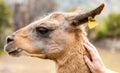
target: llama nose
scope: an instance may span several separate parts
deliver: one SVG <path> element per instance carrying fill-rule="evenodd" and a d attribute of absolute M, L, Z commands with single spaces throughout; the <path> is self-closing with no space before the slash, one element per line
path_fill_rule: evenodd
<path fill-rule="evenodd" d="M 14 37 L 8 36 L 6 40 L 7 43 L 9 43 L 15 40 L 12 38 Z"/>

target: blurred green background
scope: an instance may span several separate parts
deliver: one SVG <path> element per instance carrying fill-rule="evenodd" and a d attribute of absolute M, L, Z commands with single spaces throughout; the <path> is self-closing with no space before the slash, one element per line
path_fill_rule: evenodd
<path fill-rule="evenodd" d="M 6 36 L 7 36 L 18 29 L 23 27 L 27 25 L 33 21 L 40 17 L 42 17 L 54 11 L 70 12 L 76 10 L 78 7 L 84 10 L 84 11 L 88 11 L 95 8 L 101 4 L 101 3 L 105 3 L 105 8 L 102 13 L 102 14 L 96 17 L 97 21 L 100 24 L 93 29 L 89 29 L 88 32 L 88 36 L 92 43 L 97 47 L 100 54 L 106 66 L 112 70 L 119 72 L 120 72 L 120 7 L 120 1 L 118 0 L 0 0 L 0 73 L 27 73 L 25 72 L 34 73 L 54 73 L 55 69 L 55 65 L 54 62 L 42 60 L 27 58 L 29 57 L 14 58 L 7 56 L 5 52 L 3 50 L 4 45 Z M 43 66 L 44 64 L 44 68 Z"/>

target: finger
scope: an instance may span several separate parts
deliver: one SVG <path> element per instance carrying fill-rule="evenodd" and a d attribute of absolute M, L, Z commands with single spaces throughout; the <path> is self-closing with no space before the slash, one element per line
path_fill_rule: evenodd
<path fill-rule="evenodd" d="M 88 42 L 86 42 L 91 48 L 92 46 L 92 51 L 93 49 L 98 57 L 99 55 L 99 54 L 95 46 L 92 44 L 87 40 L 86 41 Z"/>
<path fill-rule="evenodd" d="M 96 60 L 97 57 L 95 56 L 97 56 L 95 50 L 94 52 L 93 48 L 91 48 L 88 44 L 84 43 L 84 46 L 88 51 L 91 56 L 92 60 Z"/>
<path fill-rule="evenodd" d="M 95 55 L 95 50 L 93 50 L 93 48 L 88 45 L 89 44 L 84 43 L 85 50 L 86 48 L 90 54 L 91 55 Z"/>
<path fill-rule="evenodd" d="M 92 42 L 88 41 L 87 44 L 93 48 L 96 48 L 90 43 Z"/>
<path fill-rule="evenodd" d="M 93 66 L 93 65 L 90 59 L 86 56 L 84 56 L 85 63 L 87 64 L 90 69 L 91 70 Z"/>
<path fill-rule="evenodd" d="M 97 54 L 98 52 L 95 46 L 89 42 L 86 43 L 91 47 L 92 47 L 93 51 L 94 50 Z"/>
<path fill-rule="evenodd" d="M 91 49 L 94 50 L 94 51 L 96 55 L 96 58 L 97 56 L 100 60 L 101 58 L 95 46 L 89 42 L 88 41 L 88 45 L 94 48 Z"/>
<path fill-rule="evenodd" d="M 86 43 L 91 47 L 96 50 L 96 46 L 95 48 L 94 45 L 93 46 L 87 38 L 85 41 L 85 43 Z"/>

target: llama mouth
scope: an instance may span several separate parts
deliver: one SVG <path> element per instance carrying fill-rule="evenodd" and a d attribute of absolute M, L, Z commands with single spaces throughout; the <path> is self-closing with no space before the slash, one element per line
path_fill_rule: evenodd
<path fill-rule="evenodd" d="M 22 49 L 18 48 L 11 50 L 7 53 L 12 56 L 17 57 L 21 56 Z"/>
<path fill-rule="evenodd" d="M 8 52 L 9 55 L 16 57 L 18 57 L 22 55 L 25 56 L 36 57 L 44 59 L 45 57 L 45 55 L 41 54 L 31 54 L 19 48 L 17 48 L 13 50 Z"/>
<path fill-rule="evenodd" d="M 8 54 L 9 55 L 14 57 L 25 56 L 36 57 L 44 59 L 46 56 L 43 54 L 32 54 L 20 48 L 15 48 L 11 46 L 7 45 L 4 47 L 4 49 Z"/>

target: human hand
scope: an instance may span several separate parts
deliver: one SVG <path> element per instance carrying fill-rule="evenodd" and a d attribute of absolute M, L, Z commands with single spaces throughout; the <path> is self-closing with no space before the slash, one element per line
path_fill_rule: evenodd
<path fill-rule="evenodd" d="M 91 56 L 91 60 L 86 56 L 84 56 L 84 59 L 86 63 L 90 69 L 92 73 L 116 73 L 118 72 L 114 72 L 110 70 L 105 67 L 99 54 L 95 47 L 88 41 L 85 43 L 84 42 L 84 46 Z"/>

